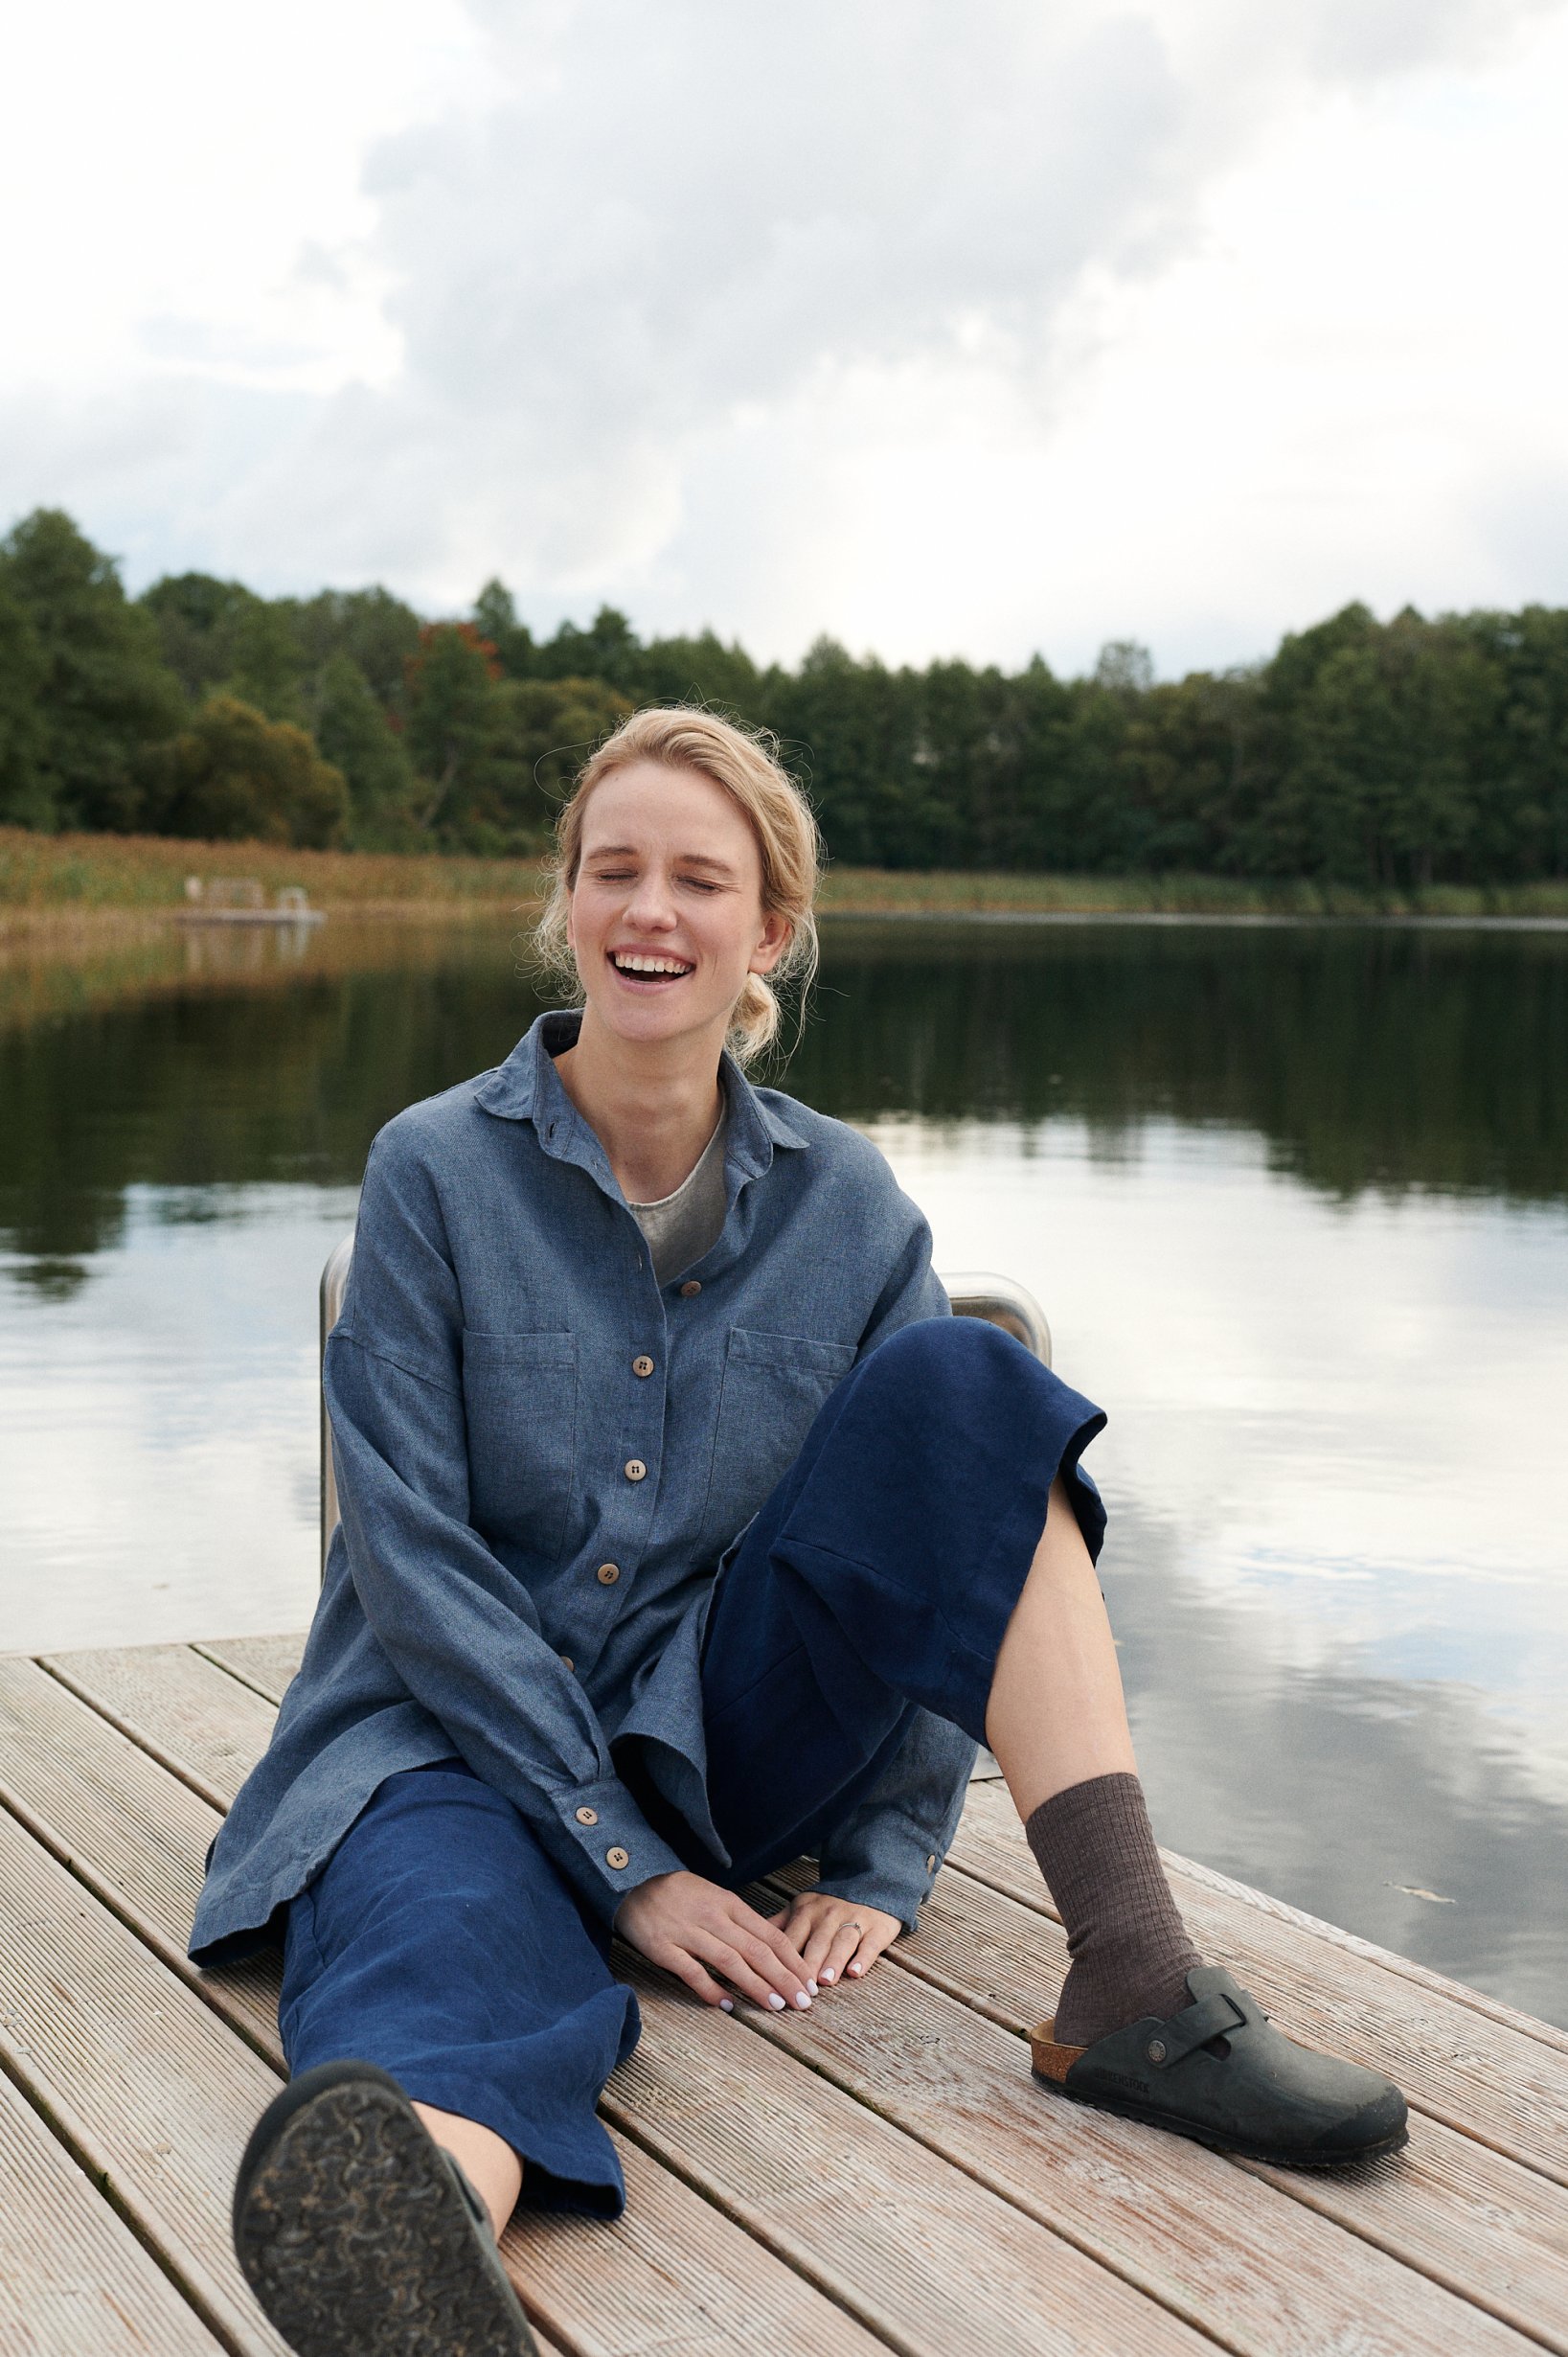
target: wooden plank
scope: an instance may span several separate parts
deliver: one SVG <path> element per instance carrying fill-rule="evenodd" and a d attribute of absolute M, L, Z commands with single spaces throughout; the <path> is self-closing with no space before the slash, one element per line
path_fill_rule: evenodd
<path fill-rule="evenodd" d="M 0 2074 L 0 2347 L 11 2357 L 220 2357 L 220 2346 L 10 2080 Z"/>
<path fill-rule="evenodd" d="M 1554 2350 L 1568 2352 L 1568 2193 L 1541 2176 L 1417 2114 L 1407 2152 L 1347 2174 L 1253 2170 L 1280 2195 L 1333 2223 L 1331 2296 L 1352 2284 L 1370 2316 L 1399 2314 L 1367 2288 L 1364 2270 L 1342 2229 Z M 983 2111 L 979 2130 L 987 2139 L 1016 2111 L 1028 2063 L 1015 2058 L 1015 2043 L 1038 2016 L 1041 1981 L 1053 1985 L 1065 1967 L 1065 1944 L 1057 1925 L 964 1875 L 943 1873 L 914 1934 L 892 1951 L 889 1967 L 958 1999 L 1011 2035 L 995 2050 L 1005 2082 Z M 1262 2229 L 1263 2251 L 1255 2278 L 1272 2296 L 1278 2281 L 1292 2281 L 1310 2246 L 1292 2261 L 1290 2234 L 1278 2232 L 1279 2277 L 1266 2261 L 1274 2231 L 1240 2188 L 1240 2170 L 1175 2140 L 1106 2119 L 1038 2091 L 1033 2101 L 1066 2116 L 1053 2131 L 1054 2165 L 1076 2166 L 1075 2146 L 1082 2140 L 1093 2227 L 1116 2231 L 1119 2189 L 1133 2181 L 1143 2189 L 1130 2231 L 1136 2256 L 1139 2220 L 1154 2231 L 1167 2199 L 1176 2205 L 1172 2233 L 1179 2254 L 1183 2215 L 1196 2185 L 1209 2184 L 1226 2245 Z M 873 2049 L 851 2060 L 903 2100 L 899 2073 Z M 840 2020 L 836 2001 L 787 2031 L 795 2045 Z M 966 2045 L 949 2025 L 936 2047 L 945 2067 Z M 1435 2345 L 1466 2346 L 1462 2326 Z M 815 2066 L 839 2073 L 834 2057 L 813 2055 Z M 1102 2194 L 1102 2168 L 1118 2189 L 1116 2198 Z M 799 1888 L 808 1878 L 798 1872 L 781 1880 Z M 928 2066 L 920 2046 L 921 2090 Z M 1324 2346 L 1335 2346 L 1324 2317 Z M 1405 2346 L 1425 2346 L 1414 2329 Z"/>
<path fill-rule="evenodd" d="M 230 2349 L 246 2357 L 280 2357 L 284 2346 L 258 2311 L 232 2254 L 227 2212 L 229 2190 L 249 2126 L 277 2089 L 277 2077 L 9 1815 L 0 1812 L 0 1881 L 9 1901 L 0 1918 L 0 1983 L 5 1989 L 0 2062 L 175 2280 L 188 2301 Z"/>
<path fill-rule="evenodd" d="M 730 2017 L 703 2007 L 634 1957 L 625 1968 L 644 2006 L 645 2038 L 611 2084 L 605 2109 L 657 2157 L 714 2190 L 750 2232 L 816 2281 L 897 2347 L 960 2357 L 1002 2357 L 1002 2352 L 1103 2351 L 1132 2357 L 1158 2350 L 1209 2351 L 1213 2343 L 1044 2226 Z"/>
<path fill-rule="evenodd" d="M 1176 1883 L 1196 1882 L 1208 1890 L 1230 1898 L 1376 1964 L 1425 1988 L 1458 2001 L 1511 2028 L 1568 2053 L 1568 2030 L 1514 2008 L 1488 1993 L 1440 1974 L 1430 1968 L 1280 1900 L 1214 1868 L 1167 1849 L 1161 1853 Z"/>
<path fill-rule="evenodd" d="M 608 2117 L 835 2300 L 900 2347 L 1005 2350 L 1111 2346 L 1132 2352 L 1206 2346 L 1190 2330 L 1059 2240 L 783 2056 L 767 2056 L 760 2080 L 773 2092 L 760 2110 L 758 2051 L 741 2027 L 672 1993 L 662 1979 L 645 1990 L 648 2035 L 604 2106 Z M 127 1669 L 121 1655 L 102 1676 L 89 1657 L 70 1663 L 74 1687 L 109 1692 L 118 1715 L 132 1698 L 149 1716 L 159 1749 L 188 1744 L 188 1765 L 239 1781 L 249 1731 L 248 1690 L 206 1661 L 159 1647 Z M 715 2060 L 716 2042 L 731 2059 L 727 2071 Z M 663 2031 L 674 2034 L 676 2055 L 666 2054 Z M 229 1717 L 224 1689 L 240 1701 Z"/>
<path fill-rule="evenodd" d="M 628 2209 L 614 2228 L 559 2213 L 520 2212 L 503 2239 L 503 2254 L 522 2288 L 535 2323 L 542 2320 L 581 2357 L 719 2357 L 720 2351 L 772 2357 L 782 2349 L 807 2357 L 884 2357 L 884 2345 L 633 2142 L 615 2135 L 627 2184 Z"/>
<path fill-rule="evenodd" d="M 1294 2036 L 1370 2063 L 1395 2078 L 1415 2107 L 1562 2185 L 1568 2185 L 1568 2057 L 1488 2018 L 1460 2000 L 1388 1972 L 1366 1958 L 1320 1940 L 1290 1922 L 1178 1876 L 1176 1892 L 1194 1939 L 1205 1955 L 1223 1959 Z M 950 1855 L 951 1864 L 1045 1915 L 1055 1914 L 1007 1795 L 993 1786 L 975 1785 Z"/>
<path fill-rule="evenodd" d="M 1320 2197 L 1317 2181 L 1293 2176 L 1282 2183 L 1291 2200 L 1318 2207 L 1348 2224 L 1358 2218 L 1363 2238 L 1474 2295 L 1500 2315 L 1537 2330 L 1560 2300 L 1561 2280 L 1549 2234 L 1559 2220 L 1542 2216 L 1521 2191 L 1547 2189 L 1491 2155 L 1460 2147 L 1425 2159 L 1425 2182 L 1403 2203 L 1393 2193 L 1382 2207 L 1395 2212 L 1393 2219 L 1361 2216 L 1331 2185 Z M 1055 1985 L 1064 1962 L 1059 1932 L 1045 1914 L 1043 1889 L 1025 1850 L 1023 1858 L 1035 1906 L 1001 1925 L 989 1941 L 972 1905 L 952 1936 L 969 1981 L 965 1996 L 1015 2029 L 1038 2008 L 1041 1988 Z M 943 1926 L 940 1894 L 910 1950 L 912 1960 L 929 1955 Z M 1478 2283 L 1460 2282 L 1450 2260 L 1456 2244 Z M 1477 2214 L 1488 2208 L 1498 2230 L 1490 2239 L 1475 2236 Z M 1038 1981 L 1027 1959 L 1042 1938 L 1055 1943 L 1054 1954 L 1040 1957 Z M 989 1895 L 981 1886 L 944 1875 L 938 1893 L 953 1883 L 966 1888 L 978 1903 Z M 209 1709 L 222 1709 L 221 1689 L 206 1699 Z M 1161 2149 L 1184 2150 L 1146 2139 Z M 1020 1937 L 1020 1926 L 1034 1937 Z"/>
<path fill-rule="evenodd" d="M 72 1691 L 86 1700 L 214 1806 L 226 1807 L 268 1740 L 275 1713 L 271 1704 L 182 1644 L 62 1653 L 42 1658 L 44 1666 Z"/>
<path fill-rule="evenodd" d="M 273 1702 L 279 1702 L 299 1667 L 306 1638 L 302 1633 L 284 1634 L 198 1642 L 191 1649 L 225 1669 Z"/>
<path fill-rule="evenodd" d="M 593 2220 L 522 2213 L 506 2241 L 530 2310 L 573 2351 L 676 2357 L 678 2352 L 789 2346 L 816 2357 L 874 2357 L 878 2346 L 852 2320 L 634 2145 L 623 2149 L 637 2214 L 612 2232 Z M 161 1766 L 38 1667 L 16 1658 L 0 1661 L 0 1801 L 27 1813 L 38 1834 L 170 1967 L 198 1985 L 206 2001 L 281 2071 L 284 2060 L 277 2026 L 277 1954 L 199 1976 L 182 1953 L 203 1856 L 221 1819 Z"/>

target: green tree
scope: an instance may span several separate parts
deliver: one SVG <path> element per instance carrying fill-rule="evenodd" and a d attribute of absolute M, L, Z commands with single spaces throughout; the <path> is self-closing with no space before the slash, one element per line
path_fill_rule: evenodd
<path fill-rule="evenodd" d="M 495 648 L 497 662 L 508 678 L 525 679 L 534 675 L 537 652 L 530 630 L 519 622 L 511 592 L 495 577 L 485 584 L 475 601 L 472 621 L 480 635 Z"/>
<path fill-rule="evenodd" d="M 142 765 L 145 749 L 178 727 L 186 706 L 177 679 L 165 665 L 152 617 L 126 599 L 115 562 L 96 550 L 63 512 L 40 509 L 18 524 L 0 546 L 0 587 L 25 610 L 41 665 L 36 693 L 38 739 L 33 760 L 29 805 L 38 825 L 129 831 L 145 817 Z"/>
<path fill-rule="evenodd" d="M 381 586 L 352 591 L 325 591 L 307 600 L 281 600 L 276 603 L 286 612 L 309 666 L 318 676 L 334 655 L 347 655 L 356 664 L 385 713 L 395 716 L 400 712 L 406 666 L 419 650 L 423 624 L 415 610 Z"/>
<path fill-rule="evenodd" d="M 453 844 L 466 842 L 479 812 L 496 789 L 495 767 L 504 759 L 501 743 L 503 706 L 498 692 L 500 670 L 493 646 L 468 622 L 427 625 L 421 629 L 418 650 L 406 662 L 404 679 L 406 745 L 420 784 L 415 819 L 422 830 Z"/>
<path fill-rule="evenodd" d="M 41 767 L 45 746 L 45 731 L 40 700 L 47 670 L 44 654 L 25 606 L 0 581 L 0 822 L 37 828 L 47 825 L 51 807 Z"/>
<path fill-rule="evenodd" d="M 350 794 L 349 841 L 356 849 L 398 850 L 414 847 L 420 836 L 413 812 L 418 783 L 405 743 L 389 720 L 355 661 L 345 652 L 332 656 L 322 670 L 316 687 L 312 732 L 323 757 L 343 774 Z"/>
<path fill-rule="evenodd" d="M 342 773 L 322 759 L 307 731 L 290 723 L 269 721 L 264 715 L 229 695 L 212 697 L 155 760 L 150 783 L 158 831 L 173 835 L 209 840 L 253 840 L 313 848 L 330 848 L 344 840 L 350 811 L 349 791 Z"/>

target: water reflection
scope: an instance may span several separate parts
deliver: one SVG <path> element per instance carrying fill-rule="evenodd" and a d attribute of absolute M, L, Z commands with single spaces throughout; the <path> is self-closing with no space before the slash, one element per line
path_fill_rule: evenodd
<path fill-rule="evenodd" d="M 1096 1467 L 1116 1509 L 1105 1574 L 1162 1829 L 1173 1845 L 1559 2020 L 1568 1865 L 1568 1621 L 1560 1412 L 1568 1373 L 1568 937 L 1407 929 L 867 927 L 829 928 L 820 995 L 786 1085 L 873 1132 L 932 1217 L 944 1264 L 1008 1270 L 1046 1301 L 1062 1368 L 1112 1410 Z M 332 922 L 311 938 L 134 929 L 92 956 L 0 958 L 0 1645 L 30 1648 L 300 1626 L 314 1586 L 314 1284 L 325 1250 L 349 1223 L 368 1139 L 398 1108 L 502 1057 L 537 1007 L 511 927 L 398 928 Z"/>

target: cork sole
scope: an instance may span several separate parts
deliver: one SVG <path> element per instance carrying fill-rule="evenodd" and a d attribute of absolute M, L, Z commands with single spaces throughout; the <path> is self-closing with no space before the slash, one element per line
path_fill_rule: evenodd
<path fill-rule="evenodd" d="M 298 2357 L 538 2357 L 537 2348 L 491 2241 L 471 2217 L 452 2173 L 399 2091 L 370 2079 L 343 2078 L 298 2105 L 242 2174 L 235 2219 L 235 2244 L 243 2273 L 264 2312 Z"/>
<path fill-rule="evenodd" d="M 1030 2030 L 1029 2039 L 1035 2073 L 1059 2086 L 1064 2082 L 1068 2071 L 1086 2050 L 1083 2047 L 1059 2044 L 1054 2041 L 1055 2018 Z"/>

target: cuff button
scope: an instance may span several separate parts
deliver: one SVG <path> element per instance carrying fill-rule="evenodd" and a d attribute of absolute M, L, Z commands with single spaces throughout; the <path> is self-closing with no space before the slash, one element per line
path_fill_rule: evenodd
<path fill-rule="evenodd" d="M 598 1812 L 588 1805 L 577 1808 L 576 1814 L 577 1821 L 586 1826 L 592 1826 L 598 1822 Z"/>
<path fill-rule="evenodd" d="M 618 1845 L 610 1848 L 606 1853 L 606 1863 L 611 1868 L 618 1869 L 623 1868 L 629 1864 L 629 1853 L 623 1847 Z"/>

